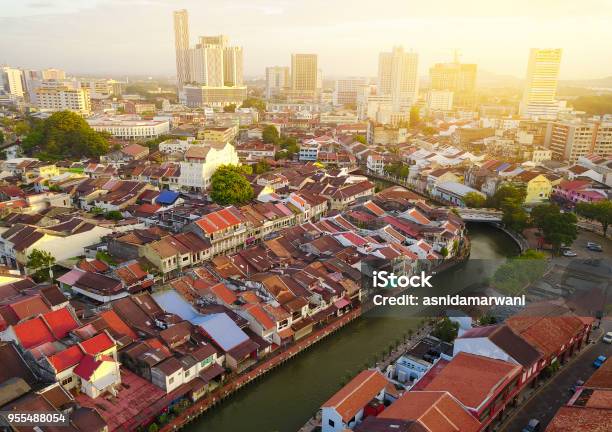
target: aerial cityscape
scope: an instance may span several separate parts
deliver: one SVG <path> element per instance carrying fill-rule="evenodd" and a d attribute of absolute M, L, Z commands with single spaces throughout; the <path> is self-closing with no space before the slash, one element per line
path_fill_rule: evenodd
<path fill-rule="evenodd" d="M 600 0 L 500 4 L 478 0 L 411 5 L 405 2 L 241 0 L 225 4 L 159 0 L 0 2 L 0 364 L 0 431 L 33 432 L 610 432 L 612 428 L 612 175 L 612 13 Z"/>

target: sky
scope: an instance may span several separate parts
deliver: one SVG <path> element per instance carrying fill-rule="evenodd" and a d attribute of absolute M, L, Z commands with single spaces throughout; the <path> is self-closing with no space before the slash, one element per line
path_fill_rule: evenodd
<path fill-rule="evenodd" d="M 183 8 L 189 10 L 191 43 L 200 35 L 227 34 L 232 44 L 244 47 L 245 76 L 263 76 L 266 66 L 289 65 L 291 52 L 317 53 L 324 77 L 355 76 L 376 76 L 378 53 L 399 45 L 419 53 L 419 73 L 424 76 L 433 63 L 451 61 L 455 49 L 461 52 L 461 61 L 478 64 L 480 70 L 523 78 L 525 74 L 529 48 L 563 48 L 561 79 L 581 79 L 600 78 L 612 75 L 612 0 L 427 0 L 213 0 L 0 0 L 0 64 L 36 69 L 50 67 L 62 68 L 73 74 L 96 74 L 101 76 L 142 75 L 175 75 L 175 65 L 172 11 Z"/>

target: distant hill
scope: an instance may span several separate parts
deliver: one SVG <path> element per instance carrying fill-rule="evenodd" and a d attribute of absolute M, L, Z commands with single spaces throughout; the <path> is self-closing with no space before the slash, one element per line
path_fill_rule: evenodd
<path fill-rule="evenodd" d="M 583 87 L 594 88 L 608 88 L 612 89 L 612 76 L 601 78 L 596 79 L 576 80 L 560 80 L 559 85 L 562 86 Z"/>

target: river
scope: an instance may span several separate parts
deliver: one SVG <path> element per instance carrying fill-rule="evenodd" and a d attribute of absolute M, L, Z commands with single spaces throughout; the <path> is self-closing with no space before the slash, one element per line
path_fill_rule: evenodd
<path fill-rule="evenodd" d="M 380 307 L 372 310 L 335 334 L 325 339 L 282 366 L 241 390 L 185 428 L 186 432 L 295 432 L 316 412 L 323 403 L 357 373 L 373 364 L 376 357 L 397 340 L 403 337 L 408 330 L 416 328 L 421 320 L 412 309 L 404 307 Z M 501 231 L 486 225 L 471 225 L 468 230 L 471 241 L 471 255 L 469 260 L 435 277 L 433 285 L 438 294 L 451 294 L 480 285 L 506 257 L 517 254 L 519 249 L 514 242 Z"/>

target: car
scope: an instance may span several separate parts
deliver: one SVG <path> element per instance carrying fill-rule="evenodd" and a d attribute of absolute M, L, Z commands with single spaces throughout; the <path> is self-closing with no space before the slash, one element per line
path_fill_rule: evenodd
<path fill-rule="evenodd" d="M 578 388 L 579 387 L 583 386 L 585 382 L 582 380 L 577 380 L 570 388 L 570 393 L 575 393 Z"/>
<path fill-rule="evenodd" d="M 607 359 L 607 357 L 603 355 L 599 355 L 593 363 L 593 365 L 595 368 L 599 368 Z"/>
<path fill-rule="evenodd" d="M 602 341 L 605 343 L 612 344 L 612 331 L 610 332 L 608 332 L 603 336 Z"/>
<path fill-rule="evenodd" d="M 587 242 L 587 249 L 591 250 L 592 251 L 600 252 L 603 250 L 601 245 L 597 243 L 593 242 Z"/>
<path fill-rule="evenodd" d="M 539 420 L 535 419 L 531 419 L 528 423 L 522 430 L 521 432 L 539 432 L 541 429 L 541 424 Z"/>
<path fill-rule="evenodd" d="M 562 256 L 571 257 L 576 257 L 577 255 L 578 254 L 570 249 L 564 249 L 562 253 L 564 255 Z"/>

